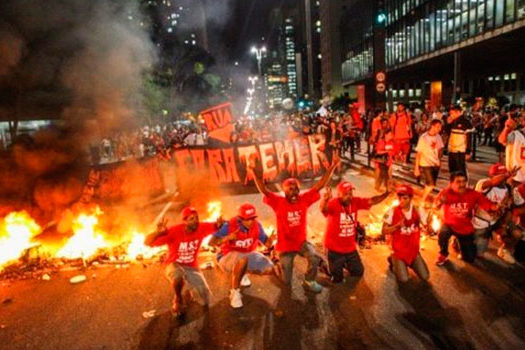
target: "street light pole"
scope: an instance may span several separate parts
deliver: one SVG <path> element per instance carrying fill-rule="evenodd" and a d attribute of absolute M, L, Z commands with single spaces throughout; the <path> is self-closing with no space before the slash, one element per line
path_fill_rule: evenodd
<path fill-rule="evenodd" d="M 251 49 L 251 53 L 255 55 L 257 60 L 258 66 L 258 72 L 261 77 L 262 74 L 262 64 L 261 64 L 263 56 L 266 52 L 266 48 L 265 46 L 259 47 L 253 46 Z"/>

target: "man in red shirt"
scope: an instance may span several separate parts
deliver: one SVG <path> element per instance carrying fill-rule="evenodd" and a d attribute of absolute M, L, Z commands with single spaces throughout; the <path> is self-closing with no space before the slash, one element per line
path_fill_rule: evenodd
<path fill-rule="evenodd" d="M 353 276 L 362 276 L 364 271 L 362 263 L 356 247 L 357 243 L 356 238 L 358 226 L 358 210 L 369 210 L 371 206 L 379 203 L 389 195 L 388 191 L 381 195 L 370 198 L 353 197 L 353 191 L 355 188 L 350 182 L 344 181 L 337 186 L 337 198 L 332 198 L 331 189 L 327 188 L 322 200 L 320 204 L 320 208 L 323 214 L 327 219 L 327 224 L 324 243 L 327 253 L 330 273 L 332 277 L 332 282 L 339 283 L 343 281 L 343 269 L 345 269 Z"/>
<path fill-rule="evenodd" d="M 391 242 L 393 254 L 388 258 L 390 266 L 398 281 L 403 283 L 407 282 L 409 278 L 408 267 L 412 268 L 421 279 L 425 280 L 429 280 L 429 273 L 428 268 L 420 253 L 420 228 L 422 221 L 423 213 L 411 203 L 414 193 L 412 187 L 405 185 L 401 185 L 396 188 L 397 195 L 400 205 L 390 209 L 384 216 L 382 232 Z"/>
<path fill-rule="evenodd" d="M 391 116 L 390 121 L 392 131 L 394 135 L 395 153 L 395 159 L 407 163 L 410 157 L 410 147 L 411 149 L 410 141 L 412 137 L 412 123 L 410 114 L 406 111 L 404 103 L 398 103 L 396 112 Z"/>
<path fill-rule="evenodd" d="M 264 275 L 273 274 L 273 263 L 264 255 L 256 250 L 259 244 L 264 244 L 268 247 L 271 246 L 271 240 L 266 234 L 261 224 L 256 220 L 257 216 L 256 209 L 252 204 L 247 203 L 240 206 L 238 211 L 238 215 L 227 222 L 212 237 L 209 245 L 220 246 L 221 250 L 217 258 L 219 267 L 225 272 L 231 275 L 230 305 L 234 308 L 239 308 L 243 306 L 240 287 L 248 287 L 252 284 L 246 273 L 251 273 Z"/>
<path fill-rule="evenodd" d="M 290 178 L 286 180 L 282 183 L 284 196 L 277 195 L 268 189 L 252 168 L 247 169 L 251 172 L 258 190 L 264 195 L 264 202 L 272 208 L 276 215 L 277 225 L 277 237 L 276 250 L 279 254 L 284 284 L 291 285 L 293 269 L 293 262 L 296 255 L 300 255 L 308 260 L 308 267 L 303 286 L 312 292 L 319 293 L 322 291 L 322 286 L 316 282 L 317 271 L 321 259 L 315 251 L 315 249 L 311 243 L 307 242 L 307 214 L 308 208 L 320 198 L 320 190 L 327 184 L 339 162 L 339 158 L 335 157 L 331 165 L 320 180 L 310 189 L 303 193 L 300 193 L 300 185 L 298 179 Z"/>
<path fill-rule="evenodd" d="M 209 305 L 209 287 L 197 264 L 197 257 L 203 238 L 214 233 L 218 227 L 218 223 L 213 223 L 199 222 L 198 214 L 195 208 L 189 207 L 185 207 L 181 214 L 183 223 L 167 228 L 165 219 L 159 223 L 155 232 L 148 235 L 145 239 L 145 244 L 149 246 L 155 246 L 168 245 L 168 256 L 165 261 L 166 265 L 166 276 L 170 282 L 175 293 L 171 309 L 173 316 L 181 316 L 184 311 L 183 299 L 181 294 L 185 281 L 198 292 L 205 306 Z"/>
<path fill-rule="evenodd" d="M 474 241 L 475 235 L 472 221 L 475 210 L 478 207 L 484 210 L 491 211 L 495 211 L 499 208 L 498 204 L 491 202 L 481 193 L 467 187 L 467 178 L 465 173 L 461 172 L 455 172 L 450 175 L 450 182 L 449 186 L 441 191 L 436 198 L 434 205 L 434 210 L 439 210 L 443 207 L 443 225 L 439 233 L 438 241 L 440 248 L 440 254 L 436 263 L 439 267 L 443 265 L 448 261 L 448 246 L 450 237 L 454 235 L 458 240 L 461 252 L 462 260 L 469 262 L 473 262 L 477 254 Z"/>

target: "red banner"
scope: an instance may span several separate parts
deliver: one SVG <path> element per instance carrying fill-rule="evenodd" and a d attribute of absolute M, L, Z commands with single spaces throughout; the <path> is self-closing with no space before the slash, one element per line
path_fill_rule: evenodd
<path fill-rule="evenodd" d="M 234 128 L 233 123 L 233 119 L 231 111 L 231 104 L 230 102 L 215 106 L 203 111 L 200 113 L 204 120 L 209 132 L 209 138 L 215 139 L 225 143 L 229 143 L 231 134 Z"/>
<path fill-rule="evenodd" d="M 155 158 L 138 161 L 132 160 L 98 166 L 92 173 L 86 185 L 99 200 L 117 201 L 133 197 L 155 195 L 163 192 L 176 183 L 179 191 L 197 187 L 201 190 L 210 190 L 212 186 L 226 187 L 231 191 L 239 193 L 255 191 L 254 183 L 247 171 L 248 164 L 255 165 L 256 171 L 267 183 L 279 182 L 289 177 L 295 177 L 301 179 L 312 179 L 322 174 L 329 164 L 325 149 L 325 137 L 313 135 L 279 141 L 247 145 L 238 145 L 226 144 L 220 147 L 195 146 L 175 150 L 170 160 Z"/>

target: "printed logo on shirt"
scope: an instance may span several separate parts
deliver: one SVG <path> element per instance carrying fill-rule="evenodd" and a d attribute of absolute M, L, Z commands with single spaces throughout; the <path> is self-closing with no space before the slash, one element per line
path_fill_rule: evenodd
<path fill-rule="evenodd" d="M 450 206 L 450 213 L 454 216 L 460 218 L 466 218 L 468 215 L 469 211 L 468 204 L 466 203 L 452 203 Z"/>
<path fill-rule="evenodd" d="M 415 232 L 417 228 L 416 224 L 412 224 L 411 226 L 405 226 L 401 228 L 401 232 L 399 232 L 403 235 L 411 235 Z"/>
<path fill-rule="evenodd" d="M 521 160 L 525 160 L 525 147 L 520 147 L 520 158 Z"/>
<path fill-rule="evenodd" d="M 300 226 L 301 222 L 301 211 L 289 211 L 287 214 L 288 223 L 289 227 L 293 227 Z"/>
<path fill-rule="evenodd" d="M 349 237 L 354 235 L 355 233 L 355 212 L 350 215 L 349 215 L 345 213 L 340 213 L 340 231 L 339 236 L 342 237 Z"/>
<path fill-rule="evenodd" d="M 250 238 L 243 240 L 239 240 L 235 241 L 235 246 L 239 248 L 249 248 L 253 243 L 253 239 L 251 238 Z"/>
<path fill-rule="evenodd" d="M 187 264 L 192 263 L 194 260 L 196 250 L 198 250 L 199 246 L 199 239 L 196 240 L 187 242 L 180 242 L 178 249 L 178 256 L 177 261 L 178 263 Z"/>

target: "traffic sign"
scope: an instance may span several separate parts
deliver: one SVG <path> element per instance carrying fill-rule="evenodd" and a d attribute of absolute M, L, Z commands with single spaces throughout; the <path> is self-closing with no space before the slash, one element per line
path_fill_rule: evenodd
<path fill-rule="evenodd" d="M 382 71 L 378 71 L 375 76 L 377 84 L 378 83 L 384 83 L 386 80 L 386 73 Z"/>

